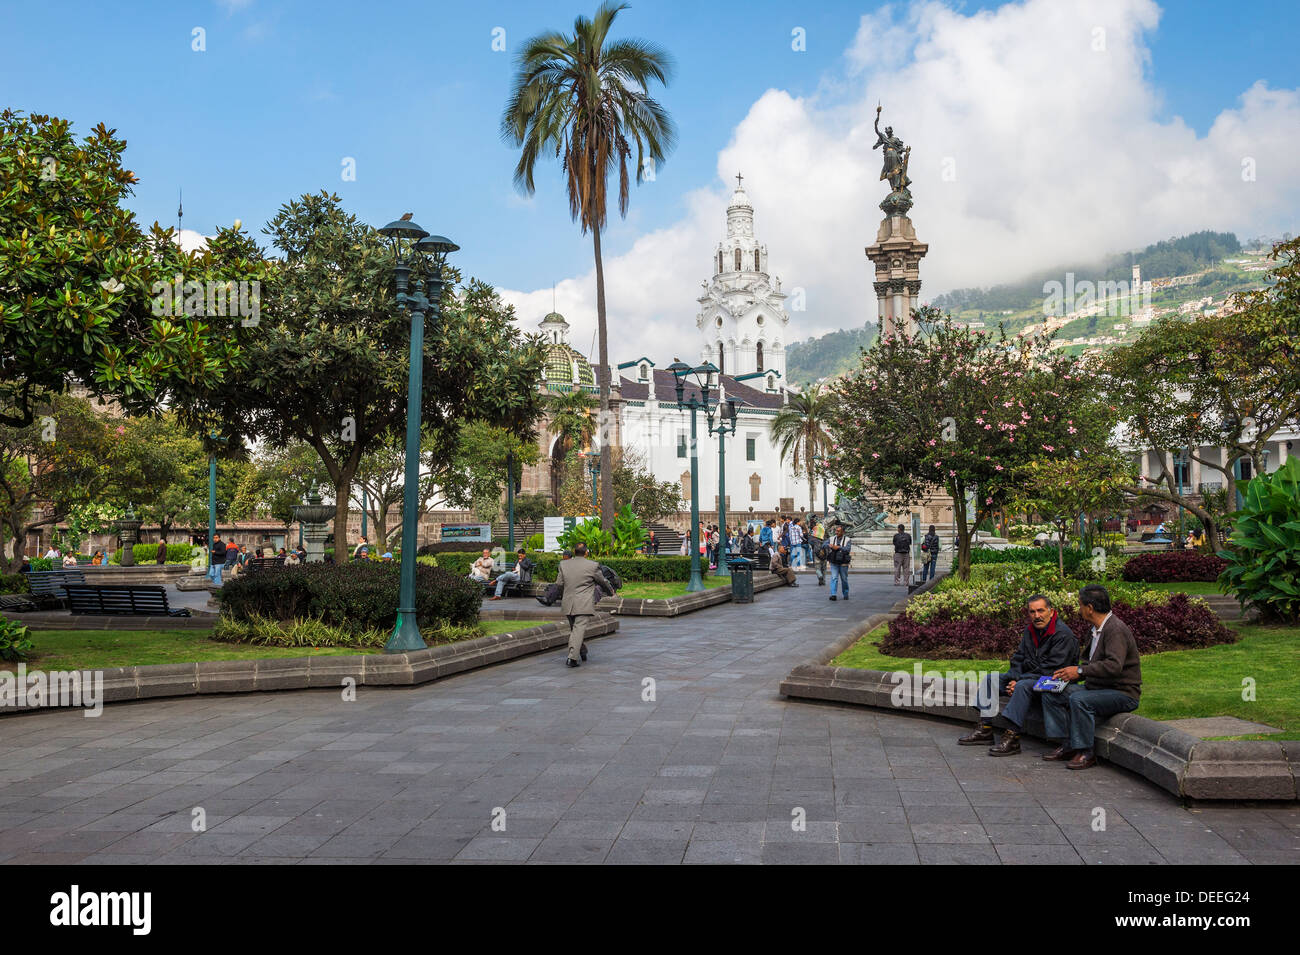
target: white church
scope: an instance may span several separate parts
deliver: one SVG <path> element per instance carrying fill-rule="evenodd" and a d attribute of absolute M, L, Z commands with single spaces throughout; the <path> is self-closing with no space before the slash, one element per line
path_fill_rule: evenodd
<path fill-rule="evenodd" d="M 787 400 L 785 345 L 791 335 L 780 280 L 769 275 L 768 249 L 755 238 L 754 211 L 739 175 L 727 212 L 725 237 L 715 247 L 696 322 L 699 332 L 698 363 L 712 362 L 721 372 L 710 391 L 711 404 L 721 395 L 738 402 L 737 430 L 726 437 L 726 488 L 728 520 L 733 524 L 778 511 L 797 514 L 810 507 L 807 477 L 796 475 L 771 438 L 771 422 Z M 680 483 L 686 508 L 690 508 L 690 411 L 678 410 L 674 376 L 667 368 L 677 356 L 689 361 L 695 356 L 686 354 L 636 357 L 612 369 L 612 406 L 617 409 L 617 442 L 638 450 L 657 480 Z M 552 312 L 539 323 L 548 352 L 542 390 L 565 393 L 576 385 L 597 395 L 596 368 L 568 342 L 569 323 L 560 315 Z M 718 505 L 718 437 L 708 434 L 706 415 L 697 411 L 700 509 L 706 520 L 715 522 Z M 541 463 L 525 471 L 523 491 L 554 493 L 551 460 L 559 436 L 546 430 L 540 437 Z M 813 512 L 824 513 L 823 486 L 819 476 L 814 483 Z M 688 385 L 686 397 L 698 393 Z M 828 485 L 832 502 L 836 490 Z"/>

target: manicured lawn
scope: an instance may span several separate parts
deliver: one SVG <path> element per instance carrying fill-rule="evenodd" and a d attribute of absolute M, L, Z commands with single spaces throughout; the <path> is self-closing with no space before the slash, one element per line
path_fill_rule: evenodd
<path fill-rule="evenodd" d="M 1146 656 L 1142 659 L 1143 691 L 1138 713 L 1158 721 L 1195 717 L 1230 716 L 1278 727 L 1285 732 L 1270 735 L 1240 737 L 1247 739 L 1300 739 L 1300 671 L 1294 666 L 1300 655 L 1300 628 L 1245 625 L 1226 620 L 1225 625 L 1239 633 L 1239 642 L 1201 649 L 1174 651 Z M 883 655 L 877 645 L 887 631 L 885 626 L 874 629 L 833 661 L 830 665 L 888 671 L 911 670 L 918 661 L 926 671 L 1003 670 L 1006 660 L 921 660 Z M 1255 701 L 1242 700 L 1244 679 L 1253 680 Z"/>
<path fill-rule="evenodd" d="M 121 631 L 103 630 L 42 630 L 29 632 L 35 648 L 26 665 L 29 670 L 85 670 L 138 665 L 183 663 L 218 660 L 245 660 L 315 656 L 372 654 L 382 652 L 381 648 L 325 647 L 266 647 L 211 640 L 206 630 Z M 483 621 L 479 626 L 485 635 L 524 630 L 547 622 L 538 620 Z M 3 663 L 0 668 L 12 671 L 16 664 Z"/>
<path fill-rule="evenodd" d="M 626 582 L 617 595 L 624 598 L 661 599 L 686 595 L 687 582 Z M 706 589 L 726 586 L 730 586 L 730 578 L 720 578 L 705 575 L 703 582 Z"/>
<path fill-rule="evenodd" d="M 1140 585 L 1148 589 L 1161 591 L 1186 593 L 1192 595 L 1222 595 L 1223 593 L 1216 582 L 1174 582 L 1170 583 L 1147 583 Z"/>

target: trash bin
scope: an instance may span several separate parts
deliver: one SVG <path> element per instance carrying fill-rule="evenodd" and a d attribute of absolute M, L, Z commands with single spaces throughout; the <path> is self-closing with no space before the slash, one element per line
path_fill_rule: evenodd
<path fill-rule="evenodd" d="M 738 558 L 728 562 L 731 576 L 731 589 L 734 603 L 752 603 L 754 594 L 753 575 L 754 562 L 742 558 Z"/>

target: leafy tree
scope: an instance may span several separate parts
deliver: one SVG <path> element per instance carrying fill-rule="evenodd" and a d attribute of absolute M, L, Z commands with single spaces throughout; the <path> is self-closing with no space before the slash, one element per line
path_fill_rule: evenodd
<path fill-rule="evenodd" d="M 1249 458 L 1256 474 L 1262 471 L 1262 453 L 1279 429 L 1300 414 L 1300 285 L 1300 240 L 1275 246 L 1270 256 L 1276 263 L 1265 288 L 1236 296 L 1229 313 L 1188 321 L 1161 319 L 1129 345 L 1114 350 L 1104 360 L 1102 385 L 1121 414 L 1126 442 L 1132 449 L 1156 451 L 1157 470 L 1129 488 L 1130 495 L 1184 507 L 1200 520 L 1212 542 L 1221 516 L 1185 483 L 1180 492 L 1171 458 L 1190 449 L 1190 459 L 1223 476 L 1223 486 L 1234 487 L 1234 463 Z M 1227 449 L 1227 460 L 1219 459 L 1218 448 Z"/>
<path fill-rule="evenodd" d="M 515 185 L 530 196 L 535 191 L 534 174 L 538 158 L 549 152 L 561 160 L 572 218 L 578 222 L 583 234 L 592 233 L 595 264 L 599 351 L 600 420 L 610 421 L 610 369 L 601 234 L 607 219 L 607 179 L 616 168 L 619 179 L 618 213 L 625 217 L 629 202 L 631 143 L 636 145 L 635 174 L 637 183 L 670 153 L 675 136 L 674 124 L 665 109 L 647 93 L 652 82 L 667 84 L 672 68 L 668 54 L 654 45 L 640 40 L 612 41 L 608 34 L 617 15 L 627 5 L 604 2 L 592 19 L 577 17 L 571 37 L 552 31 L 527 39 L 518 57 L 516 78 L 500 125 L 503 139 L 522 150 L 514 174 Z M 602 489 L 606 503 L 602 512 L 606 526 L 614 524 L 611 441 L 601 440 Z"/>
<path fill-rule="evenodd" d="M 246 344 L 247 372 L 224 379 L 219 386 L 187 394 L 181 414 L 200 426 L 219 419 L 223 433 L 238 439 L 259 438 L 277 446 L 304 441 L 316 451 L 334 490 L 336 534 L 343 544 L 353 483 L 365 454 L 398 442 L 405 431 L 410 320 L 396 305 L 392 287 L 392 251 L 376 231 L 342 210 L 338 197 L 323 192 L 286 203 L 264 230 L 285 257 L 263 288 L 260 333 Z M 449 467 L 461 421 L 474 417 L 507 426 L 526 436 L 540 410 L 535 384 L 541 373 L 542 353 L 535 340 L 524 336 L 512 325 L 513 312 L 488 285 L 473 279 L 461 286 L 459 273 L 449 268 L 438 322 L 430 322 L 425 335 L 422 416 L 431 471 Z M 347 561 L 347 547 L 336 546 L 334 560 Z"/>
<path fill-rule="evenodd" d="M 536 441 L 524 441 L 508 430 L 482 421 L 471 421 L 463 425 L 457 443 L 456 455 L 451 465 L 439 476 L 439 485 L 448 502 L 455 506 L 472 508 L 478 518 L 486 522 L 493 522 L 500 516 L 502 499 L 506 489 L 508 456 L 513 455 L 514 479 L 517 488 L 523 466 L 537 462 L 538 454 Z"/>
<path fill-rule="evenodd" d="M 805 392 L 792 394 L 772 421 L 771 437 L 778 445 L 782 461 L 789 461 L 795 473 L 802 472 L 807 479 L 809 490 L 810 512 L 814 511 L 818 460 L 824 458 L 830 450 L 832 442 L 827 430 L 829 416 L 833 414 L 834 393 L 825 387 L 815 384 Z"/>
<path fill-rule="evenodd" d="M 1272 475 L 1261 475 L 1243 484 L 1243 508 L 1233 515 L 1233 531 L 1227 548 L 1218 554 L 1228 562 L 1221 579 L 1228 591 L 1236 596 L 1243 609 L 1253 605 L 1267 618 L 1293 623 L 1300 618 L 1300 459 L 1291 458 Z"/>
<path fill-rule="evenodd" d="M 1013 474 L 1042 455 L 1087 454 L 1105 444 L 1105 420 L 1093 395 L 1094 384 L 1072 356 L 1052 349 L 1050 336 L 1008 338 L 1000 328 L 998 334 L 955 328 L 950 317 L 924 306 L 915 316 L 934 330 L 928 334 L 886 336 L 865 352 L 858 370 L 838 383 L 830 430 L 835 439 L 830 470 L 841 490 L 851 496 L 888 495 L 904 505 L 926 500 L 943 491 L 954 501 L 958 540 L 958 571 L 963 580 L 969 576 L 972 523 L 967 520 L 965 501 L 973 495 L 975 527 L 1010 501 L 1015 489 Z"/>
<path fill-rule="evenodd" d="M 220 316 L 156 314 L 156 283 L 216 279 L 258 279 L 258 273 L 236 257 L 222 257 L 205 251 L 189 255 L 176 248 L 170 231 L 154 226 L 148 235 L 142 233 L 131 212 L 122 206 L 138 179 L 120 163 L 127 143 L 101 124 L 79 141 L 67 120 L 6 110 L 0 113 L 0 289 L 6 290 L 0 301 L 0 423 L 26 427 L 45 398 L 79 384 L 95 395 L 116 397 L 131 411 L 155 406 L 171 385 L 210 386 L 242 366 L 241 345 L 249 330 Z"/>

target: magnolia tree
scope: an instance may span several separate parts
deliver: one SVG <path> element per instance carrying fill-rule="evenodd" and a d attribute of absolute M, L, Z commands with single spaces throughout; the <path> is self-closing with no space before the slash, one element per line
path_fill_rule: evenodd
<path fill-rule="evenodd" d="M 1031 461 L 1087 455 L 1105 444 L 1109 409 L 1095 398 L 1093 378 L 1077 358 L 1052 348 L 1050 336 L 1007 337 L 1002 328 L 995 334 L 958 328 L 934 307 L 923 307 L 915 315 L 931 332 L 883 337 L 863 352 L 860 367 L 833 386 L 839 394 L 830 428 L 835 439 L 829 468 L 838 486 L 852 496 L 887 496 L 905 507 L 946 492 L 954 502 L 957 536 L 957 569 L 963 580 L 969 576 L 971 536 L 975 525 L 1013 500 L 1017 490 L 1016 477 Z M 965 502 L 973 504 L 974 521 L 968 521 Z"/>

